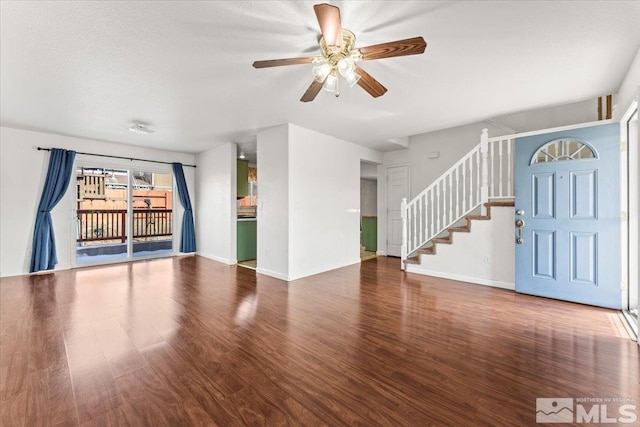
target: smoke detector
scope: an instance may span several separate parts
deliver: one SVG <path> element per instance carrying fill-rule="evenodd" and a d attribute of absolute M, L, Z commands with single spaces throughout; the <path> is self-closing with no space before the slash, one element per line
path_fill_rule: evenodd
<path fill-rule="evenodd" d="M 136 121 L 134 121 L 129 128 L 130 131 L 136 133 L 145 135 L 155 132 L 151 129 L 150 129 L 148 124 L 142 122 Z"/>

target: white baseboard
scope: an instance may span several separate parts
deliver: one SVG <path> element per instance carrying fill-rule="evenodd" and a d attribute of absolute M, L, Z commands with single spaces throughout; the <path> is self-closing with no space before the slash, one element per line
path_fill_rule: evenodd
<path fill-rule="evenodd" d="M 257 268 L 255 273 L 261 274 L 285 281 L 290 281 L 291 279 L 287 275 L 272 271 L 262 268 Z"/>
<path fill-rule="evenodd" d="M 196 254 L 205 258 L 215 261 L 223 263 L 229 265 L 234 265 L 238 263 L 236 261 L 232 261 L 227 258 L 224 258 L 206 253 L 198 252 Z"/>
<path fill-rule="evenodd" d="M 266 275 L 272 277 L 290 282 L 296 280 L 311 276 L 346 267 L 356 265 L 360 265 L 361 261 L 359 257 L 353 260 L 352 260 L 344 265 L 334 267 L 321 271 L 295 276 L 287 275 L 280 273 L 261 268 L 257 268 L 256 271 L 257 273 Z"/>
<path fill-rule="evenodd" d="M 515 290 L 515 284 L 513 283 L 499 281 L 488 279 L 466 276 L 443 272 L 429 270 L 418 268 L 411 264 L 407 264 L 406 272 L 454 280 L 494 287 L 511 290 Z"/>
<path fill-rule="evenodd" d="M 376 251 L 376 255 L 381 256 L 387 256 L 387 255 L 386 251 Z"/>

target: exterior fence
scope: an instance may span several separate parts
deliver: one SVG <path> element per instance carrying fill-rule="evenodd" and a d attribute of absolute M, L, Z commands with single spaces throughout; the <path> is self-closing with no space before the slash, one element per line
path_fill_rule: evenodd
<path fill-rule="evenodd" d="M 78 225 L 77 238 L 77 243 L 108 241 L 126 242 L 128 214 L 126 209 L 78 209 L 77 214 Z M 172 209 L 133 209 L 132 234 L 133 239 L 151 240 L 158 237 L 172 236 Z"/>

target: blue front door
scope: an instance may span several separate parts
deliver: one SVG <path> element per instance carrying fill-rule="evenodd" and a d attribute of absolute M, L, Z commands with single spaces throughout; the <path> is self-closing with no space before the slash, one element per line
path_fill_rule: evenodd
<path fill-rule="evenodd" d="M 516 292 L 612 308 L 621 308 L 620 271 L 619 145 L 619 124 L 609 124 L 520 138 L 515 141 L 515 167 L 516 221 L 521 220 L 521 227 L 516 226 Z"/>

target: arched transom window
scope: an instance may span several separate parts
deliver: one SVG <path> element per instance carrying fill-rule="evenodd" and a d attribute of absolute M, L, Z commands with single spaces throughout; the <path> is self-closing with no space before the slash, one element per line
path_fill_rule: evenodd
<path fill-rule="evenodd" d="M 597 159 L 598 157 L 596 152 L 589 144 L 573 139 L 564 138 L 554 140 L 544 145 L 536 151 L 531 160 L 531 164 L 553 162 L 584 159 Z"/>

